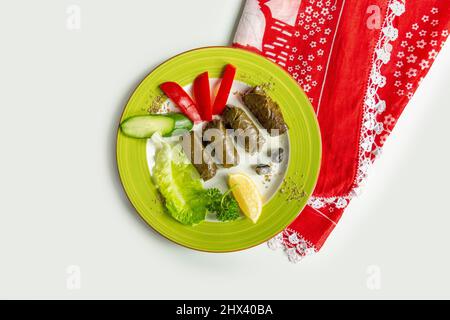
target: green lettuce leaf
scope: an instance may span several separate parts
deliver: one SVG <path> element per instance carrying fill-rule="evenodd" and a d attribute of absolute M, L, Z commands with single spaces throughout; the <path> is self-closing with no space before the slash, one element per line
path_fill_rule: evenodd
<path fill-rule="evenodd" d="M 155 158 L 155 165 L 153 169 L 153 178 L 160 192 L 165 199 L 165 204 L 169 212 L 175 219 L 184 224 L 189 225 L 197 224 L 205 219 L 207 210 L 206 207 L 207 201 L 205 195 L 205 190 L 202 185 L 200 177 L 196 169 L 190 162 L 184 153 L 180 145 L 171 146 L 171 145 L 162 141 L 161 147 L 157 152 Z"/>

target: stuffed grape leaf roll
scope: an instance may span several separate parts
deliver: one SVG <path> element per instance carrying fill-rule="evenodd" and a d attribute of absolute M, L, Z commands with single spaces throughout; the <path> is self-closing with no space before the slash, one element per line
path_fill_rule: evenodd
<path fill-rule="evenodd" d="M 204 131 L 203 140 L 207 147 L 212 147 L 216 161 L 219 164 L 226 168 L 229 168 L 239 164 L 239 160 L 240 160 L 238 152 L 234 144 L 232 137 L 227 130 L 222 120 L 216 119 L 207 124 Z"/>
<path fill-rule="evenodd" d="M 245 93 L 243 97 L 243 101 L 246 106 L 252 113 L 265 129 L 273 136 L 277 136 L 285 133 L 288 129 L 279 106 L 276 102 L 271 99 L 263 89 L 257 86 Z"/>
<path fill-rule="evenodd" d="M 216 175 L 217 170 L 217 166 L 212 157 L 211 154 L 206 151 L 203 145 L 201 136 L 192 131 L 187 135 L 183 136 L 182 142 L 182 146 L 184 151 L 188 158 L 197 170 L 201 178 L 206 181 L 210 179 Z"/>
<path fill-rule="evenodd" d="M 253 154 L 259 150 L 265 142 L 265 138 L 264 137 L 259 130 L 257 126 L 247 113 L 243 109 L 236 107 L 230 106 L 228 105 L 222 115 L 225 123 L 228 128 L 234 129 L 234 137 L 238 144 L 244 148 L 248 153 Z"/>

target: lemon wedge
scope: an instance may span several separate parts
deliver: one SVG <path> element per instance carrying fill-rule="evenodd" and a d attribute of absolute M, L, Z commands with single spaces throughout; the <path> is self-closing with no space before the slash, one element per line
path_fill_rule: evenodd
<path fill-rule="evenodd" d="M 243 213 L 254 223 L 256 223 L 260 216 L 262 211 L 262 197 L 255 184 L 250 177 L 244 174 L 240 173 L 234 174 L 229 174 L 228 180 L 228 184 L 232 192 L 234 197 L 238 203 Z"/>

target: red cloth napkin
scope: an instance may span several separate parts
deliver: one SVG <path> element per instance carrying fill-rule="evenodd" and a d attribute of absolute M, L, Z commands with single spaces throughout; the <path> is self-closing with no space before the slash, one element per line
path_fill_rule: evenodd
<path fill-rule="evenodd" d="M 321 129 L 323 145 L 323 156 L 318 184 L 306 207 L 289 227 L 268 243 L 271 248 L 283 247 L 291 261 L 297 261 L 306 255 L 320 249 L 342 215 L 350 200 L 358 194 L 372 163 L 377 156 L 403 110 L 429 69 L 448 36 L 450 24 L 450 0 L 424 0 L 418 1 L 390 0 L 247 0 L 235 37 L 233 45 L 260 53 L 287 70 L 308 95 L 318 117 Z"/>

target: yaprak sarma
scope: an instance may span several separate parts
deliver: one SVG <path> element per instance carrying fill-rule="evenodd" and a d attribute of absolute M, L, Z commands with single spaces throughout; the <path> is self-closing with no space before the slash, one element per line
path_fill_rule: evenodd
<path fill-rule="evenodd" d="M 262 88 L 258 87 L 254 87 L 243 96 L 243 101 L 248 109 L 251 111 L 264 128 L 273 136 L 277 136 L 282 134 L 286 132 L 288 128 L 285 122 L 280 108 L 278 104 L 270 98 Z"/>
<path fill-rule="evenodd" d="M 257 126 L 254 122 L 246 113 L 243 109 L 236 107 L 231 106 L 227 106 L 224 111 L 222 115 L 225 123 L 228 128 L 234 129 L 234 136 L 238 144 L 242 146 L 245 150 L 251 154 L 253 154 L 261 148 L 265 141 Z"/>
<path fill-rule="evenodd" d="M 217 162 L 226 168 L 232 167 L 239 164 L 239 155 L 235 147 L 232 136 L 228 133 L 226 128 L 222 120 L 216 119 L 206 125 L 203 138 L 204 142 L 207 146 L 207 148 L 211 147 L 215 158 Z"/>
<path fill-rule="evenodd" d="M 197 170 L 203 180 L 208 180 L 215 176 L 217 171 L 217 166 L 211 156 L 211 154 L 206 151 L 203 145 L 201 136 L 200 136 L 193 131 L 191 131 L 189 135 L 184 135 L 182 143 L 182 147 L 188 158 Z"/>

